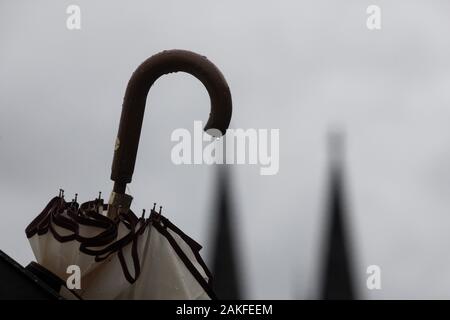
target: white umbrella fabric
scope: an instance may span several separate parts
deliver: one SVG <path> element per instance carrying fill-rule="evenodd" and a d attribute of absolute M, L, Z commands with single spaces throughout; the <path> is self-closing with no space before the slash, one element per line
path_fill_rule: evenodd
<path fill-rule="evenodd" d="M 65 281 L 72 274 L 67 272 L 69 266 L 79 266 L 81 273 L 81 288 L 74 292 L 83 299 L 210 299 L 215 297 L 210 287 L 210 274 L 199 253 L 201 246 L 185 234 L 168 220 L 153 209 L 149 217 L 143 216 L 139 218 L 130 210 L 121 214 L 117 223 L 106 217 L 107 207 L 100 198 L 80 205 L 75 201 L 66 202 L 61 195 L 52 199 L 42 212 L 26 229 L 27 236 L 38 263 Z M 64 296 L 65 290 L 60 293 Z"/>

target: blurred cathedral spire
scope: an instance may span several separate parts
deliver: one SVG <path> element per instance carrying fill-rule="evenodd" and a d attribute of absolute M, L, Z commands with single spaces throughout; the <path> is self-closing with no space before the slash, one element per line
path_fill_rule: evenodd
<path fill-rule="evenodd" d="M 328 139 L 329 175 L 329 180 L 326 221 L 327 225 L 325 232 L 325 240 L 323 248 L 324 255 L 321 278 L 321 287 L 320 298 L 324 300 L 349 300 L 356 299 L 355 293 L 352 264 L 352 256 L 349 244 L 349 237 L 346 219 L 348 214 L 345 195 L 344 170 L 344 160 L 345 148 L 344 133 L 340 130 L 334 130 L 329 133 Z"/>
<path fill-rule="evenodd" d="M 217 187 L 214 213 L 215 217 L 215 225 L 213 228 L 213 234 L 212 271 L 213 278 L 212 281 L 213 289 L 219 299 L 242 299 L 242 291 L 239 274 L 239 270 L 238 256 L 235 225 L 233 210 L 233 202 L 230 187 L 230 175 L 229 168 L 225 165 L 220 165 L 218 169 Z"/>

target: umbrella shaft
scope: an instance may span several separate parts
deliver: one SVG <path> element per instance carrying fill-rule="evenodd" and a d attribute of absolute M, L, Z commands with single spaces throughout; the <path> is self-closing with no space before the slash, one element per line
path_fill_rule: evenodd
<path fill-rule="evenodd" d="M 115 182 L 113 187 L 113 191 L 117 193 L 124 194 L 126 190 L 126 183 L 119 182 Z"/>

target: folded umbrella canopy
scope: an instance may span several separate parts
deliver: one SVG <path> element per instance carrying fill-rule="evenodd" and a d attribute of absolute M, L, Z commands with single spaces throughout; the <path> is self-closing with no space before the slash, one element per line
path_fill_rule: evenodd
<path fill-rule="evenodd" d="M 65 281 L 71 274 L 68 270 L 74 266 L 78 267 L 81 275 L 80 288 L 73 289 L 71 293 L 83 299 L 210 299 L 215 297 L 210 285 L 211 276 L 199 253 L 201 246 L 185 234 L 161 214 L 161 206 L 158 213 L 154 208 L 146 219 L 144 211 L 141 217 L 137 217 L 130 208 L 132 197 L 125 193 L 126 185 L 131 182 L 135 164 L 147 95 L 150 88 L 157 79 L 164 74 L 181 71 L 189 73 L 199 79 L 206 87 L 211 99 L 211 112 L 205 128 L 208 133 L 216 135 L 225 134 L 231 118 L 232 106 L 230 90 L 222 74 L 206 57 L 185 50 L 168 50 L 152 56 L 140 65 L 133 74 L 127 86 L 114 153 L 111 178 L 114 182 L 114 187 L 107 205 L 100 196 L 94 200 L 79 204 L 76 197 L 71 201 L 66 201 L 62 189 L 58 196 L 54 197 L 25 230 L 38 264 Z M 64 296 L 68 289 L 63 285 L 59 293 Z"/>

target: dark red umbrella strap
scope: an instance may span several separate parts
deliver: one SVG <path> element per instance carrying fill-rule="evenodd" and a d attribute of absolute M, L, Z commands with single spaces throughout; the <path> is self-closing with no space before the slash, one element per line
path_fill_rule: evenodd
<path fill-rule="evenodd" d="M 211 287 L 209 282 L 206 281 L 184 252 L 173 237 L 169 232 L 166 227 L 157 222 L 157 223 L 152 224 L 169 242 L 171 246 L 174 250 L 180 259 L 191 273 L 196 280 L 203 289 L 208 295 L 211 299 L 216 300 L 217 298 Z"/>
<path fill-rule="evenodd" d="M 48 225 L 48 216 L 50 215 L 52 208 L 53 208 L 57 205 L 57 201 L 61 198 L 57 197 L 52 198 L 49 202 L 37 217 L 26 227 L 25 231 L 27 238 L 31 238 L 32 237 L 36 234 L 38 233 L 39 225 L 41 225 L 46 220 Z M 43 232 L 44 233 L 47 231 Z"/>
<path fill-rule="evenodd" d="M 161 220 L 162 224 L 170 229 L 179 235 L 190 247 L 193 251 L 199 251 L 203 248 L 202 247 L 201 245 L 186 234 L 169 220 L 165 217 L 161 215 L 158 218 Z"/>
<path fill-rule="evenodd" d="M 77 235 L 79 230 L 79 226 L 69 215 L 65 216 L 63 214 L 65 210 L 70 210 L 71 204 L 66 202 L 62 199 L 61 199 L 58 207 L 54 210 L 50 216 L 50 223 L 49 227 L 54 236 L 58 241 L 63 242 L 71 241 L 75 239 Z M 59 227 L 70 231 L 72 234 L 67 235 L 63 235 L 59 234 L 53 226 L 53 224 Z"/>
<path fill-rule="evenodd" d="M 129 283 L 133 283 L 137 280 L 140 275 L 140 262 L 138 253 L 137 248 L 137 238 L 136 236 L 133 240 L 131 251 L 133 263 L 134 271 L 134 277 L 132 276 L 130 272 L 123 254 L 123 246 L 118 252 L 118 257 L 125 277 Z"/>
<path fill-rule="evenodd" d="M 80 241 L 80 246 L 87 247 L 91 246 L 96 247 L 98 247 L 105 246 L 116 240 L 118 235 L 117 227 L 113 225 L 113 227 L 108 228 L 103 231 L 97 235 L 93 237 L 84 237 L 79 234 L 77 235 L 76 239 L 79 243 Z"/>
<path fill-rule="evenodd" d="M 113 160 L 111 178 L 115 182 L 114 191 L 121 194 L 125 193 L 126 184 L 131 182 L 135 164 L 147 96 L 152 85 L 162 75 L 179 71 L 188 73 L 194 76 L 202 82 L 208 91 L 211 102 L 211 111 L 205 129 L 217 129 L 224 135 L 231 119 L 232 107 L 231 93 L 224 77 L 218 68 L 205 57 L 189 51 L 181 50 L 168 50 L 154 55 L 142 63 L 133 74 L 128 84 L 123 103 L 122 111 Z"/>
<path fill-rule="evenodd" d="M 106 259 L 112 254 L 116 252 L 130 243 L 137 240 L 137 238 L 143 234 L 143 232 L 147 225 L 145 219 L 137 218 L 133 212 L 130 210 L 126 213 L 121 214 L 121 222 L 127 221 L 130 227 L 126 227 L 130 230 L 126 235 L 119 239 L 112 242 L 108 245 L 102 248 L 96 248 L 102 246 L 97 243 L 102 239 L 96 239 L 96 237 L 90 238 L 91 241 L 85 241 L 81 242 L 80 247 L 80 251 L 89 255 L 95 256 L 97 261 L 101 261 Z M 136 226 L 140 223 L 140 227 L 136 229 Z"/>
<path fill-rule="evenodd" d="M 170 220 L 163 216 L 159 216 L 161 217 L 159 218 L 165 227 L 168 228 L 174 232 L 179 236 L 188 244 L 195 256 L 197 261 L 202 267 L 208 277 L 208 284 L 211 286 L 212 281 L 213 277 L 210 271 L 200 254 L 200 250 L 202 249 L 202 246 L 186 234 L 180 229 L 170 221 Z"/>
<path fill-rule="evenodd" d="M 101 261 L 107 258 L 108 256 L 117 251 L 131 242 L 132 242 L 135 236 L 135 230 L 133 226 L 127 234 L 121 238 L 116 240 L 103 248 L 97 249 L 102 246 L 97 243 L 102 240 L 101 237 L 94 237 L 90 238 L 90 241 L 85 241 L 81 242 L 80 247 L 80 251 L 89 255 L 96 256 L 96 261 Z"/>

